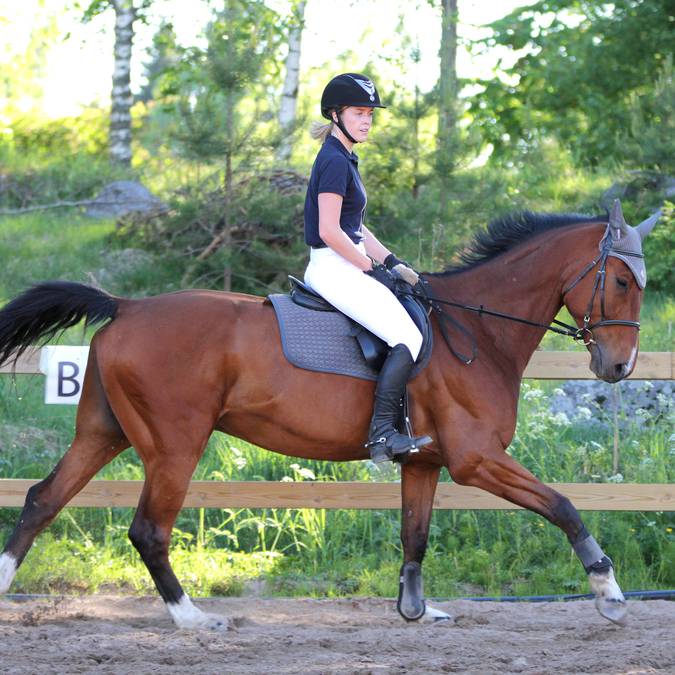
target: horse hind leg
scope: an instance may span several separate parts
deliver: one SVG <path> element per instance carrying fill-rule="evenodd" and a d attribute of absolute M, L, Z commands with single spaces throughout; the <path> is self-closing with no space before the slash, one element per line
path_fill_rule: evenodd
<path fill-rule="evenodd" d="M 193 458 L 163 456 L 160 460 L 146 463 L 146 479 L 138 508 L 129 531 L 129 538 L 144 562 L 177 627 L 187 629 L 205 628 L 215 630 L 226 630 L 229 624 L 225 618 L 202 612 L 191 602 L 174 573 L 169 560 L 169 548 L 173 526 L 183 503 L 196 462 Z"/>
<path fill-rule="evenodd" d="M 166 392 L 160 387 L 153 388 L 152 394 L 136 392 L 133 396 L 125 388 L 125 382 L 112 377 L 111 402 L 122 427 L 142 460 L 145 470 L 145 482 L 137 510 L 129 530 L 129 537 L 145 564 L 176 625 L 185 629 L 206 628 L 214 630 L 226 630 L 229 624 L 225 618 L 204 613 L 195 606 L 183 589 L 170 564 L 169 549 L 173 526 L 184 501 L 194 469 L 202 455 L 215 424 L 215 412 L 213 417 L 201 407 L 191 407 L 189 403 L 162 398 Z"/>
<path fill-rule="evenodd" d="M 399 586 L 399 594 L 397 608 L 402 617 L 407 621 L 438 622 L 452 619 L 448 614 L 429 605 L 424 598 L 422 575 L 422 563 L 426 549 L 435 491 L 441 466 L 411 462 L 402 466 L 402 521 L 401 538 L 404 554 L 404 561 L 400 571 Z"/>
<path fill-rule="evenodd" d="M 78 409 L 75 437 L 70 447 L 49 476 L 29 489 L 19 520 L 0 557 L 0 596 L 8 591 L 19 567 L 38 534 L 50 524 L 62 509 L 89 481 L 103 466 L 128 447 L 129 443 L 111 411 L 100 383 L 93 350 L 88 364 L 81 400 Z"/>

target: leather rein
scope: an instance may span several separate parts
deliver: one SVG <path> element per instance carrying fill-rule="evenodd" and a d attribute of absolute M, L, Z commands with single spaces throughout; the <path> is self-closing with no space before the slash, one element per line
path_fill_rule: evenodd
<path fill-rule="evenodd" d="M 549 325 L 489 309 L 482 305 L 476 306 L 440 299 L 429 295 L 427 288 L 429 282 L 420 275 L 421 283 L 415 288 L 420 288 L 421 292 L 404 293 L 418 298 L 432 311 L 436 314 L 442 335 L 451 353 L 467 366 L 474 361 L 477 354 L 477 344 L 475 336 L 460 323 L 443 311 L 441 304 L 476 313 L 480 316 L 485 315 L 508 320 L 543 329 L 573 338 L 577 342 L 581 341 L 585 347 L 596 343 L 592 332 L 595 328 L 613 325 L 621 325 L 640 329 L 640 323 L 636 321 L 605 318 L 605 284 L 607 259 L 612 249 L 612 234 L 608 232 L 601 242 L 600 254 L 586 266 L 572 283 L 563 290 L 562 297 L 572 290 L 590 272 L 598 265 L 590 300 L 583 318 L 583 326 L 579 328 L 555 319 Z M 447 327 L 447 323 L 464 334 L 471 342 L 471 357 L 463 354 L 454 349 Z M 600 320 L 592 324 L 590 318 L 598 291 L 600 291 Z M 641 253 L 621 251 L 622 256 L 645 257 Z"/>

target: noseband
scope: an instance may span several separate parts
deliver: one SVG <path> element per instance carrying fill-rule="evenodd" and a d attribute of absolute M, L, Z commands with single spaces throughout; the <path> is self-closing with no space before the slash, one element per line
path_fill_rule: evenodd
<path fill-rule="evenodd" d="M 446 305 L 484 315 L 505 319 L 543 329 L 570 337 L 586 346 L 596 343 L 592 332 L 595 328 L 613 325 L 620 325 L 640 329 L 640 323 L 635 321 L 605 318 L 605 284 L 607 260 L 612 249 L 612 234 L 608 232 L 601 242 L 600 255 L 590 262 L 579 275 L 562 293 L 563 298 L 591 271 L 598 265 L 590 300 L 583 318 L 583 326 L 579 328 L 554 319 L 551 325 L 541 323 L 488 309 L 481 305 L 477 307 L 445 300 L 430 296 L 427 291 L 428 281 L 421 277 L 416 291 L 402 294 L 413 295 L 419 298 L 436 314 L 443 337 L 452 354 L 468 366 L 477 356 L 476 338 L 457 321 L 443 312 L 441 305 Z M 471 341 L 472 355 L 467 357 L 453 348 L 446 324 L 452 325 L 466 336 Z M 598 290 L 600 291 L 600 320 L 592 324 L 590 319 Z M 624 251 L 620 251 L 622 256 L 644 257 L 642 253 Z"/>
<path fill-rule="evenodd" d="M 599 256 L 589 263 L 579 275 L 562 293 L 563 298 L 570 291 L 599 263 L 595 278 L 591 297 L 586 311 L 583 318 L 583 326 L 577 329 L 575 335 L 572 336 L 575 341 L 580 341 L 586 346 L 596 343 L 592 332 L 594 328 L 611 325 L 623 325 L 640 329 L 640 322 L 634 321 L 617 319 L 613 320 L 605 318 L 605 285 L 607 260 L 612 248 L 612 240 L 611 233 L 608 233 L 601 243 L 601 251 Z M 600 293 L 600 320 L 594 323 L 589 322 L 598 289 Z M 624 255 L 643 258 L 643 253 L 620 251 Z"/>

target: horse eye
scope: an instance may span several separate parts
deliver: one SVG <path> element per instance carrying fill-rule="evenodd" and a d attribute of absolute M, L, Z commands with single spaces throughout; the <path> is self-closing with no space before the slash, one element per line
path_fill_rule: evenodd
<path fill-rule="evenodd" d="M 616 282 L 619 287 L 623 289 L 627 289 L 628 287 L 628 281 L 624 279 L 616 277 Z"/>

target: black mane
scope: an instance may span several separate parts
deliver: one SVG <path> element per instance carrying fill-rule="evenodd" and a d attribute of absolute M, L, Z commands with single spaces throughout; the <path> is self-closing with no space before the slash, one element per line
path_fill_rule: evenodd
<path fill-rule="evenodd" d="M 450 274 L 467 270 L 491 260 L 497 256 L 510 250 L 519 244 L 541 233 L 575 224 L 607 221 L 607 215 L 591 216 L 580 214 L 561 214 L 535 213 L 528 211 L 524 211 L 507 215 L 494 220 L 484 229 L 475 234 L 470 244 L 464 250 L 459 253 L 459 263 L 451 264 L 445 271 L 438 274 Z"/>

